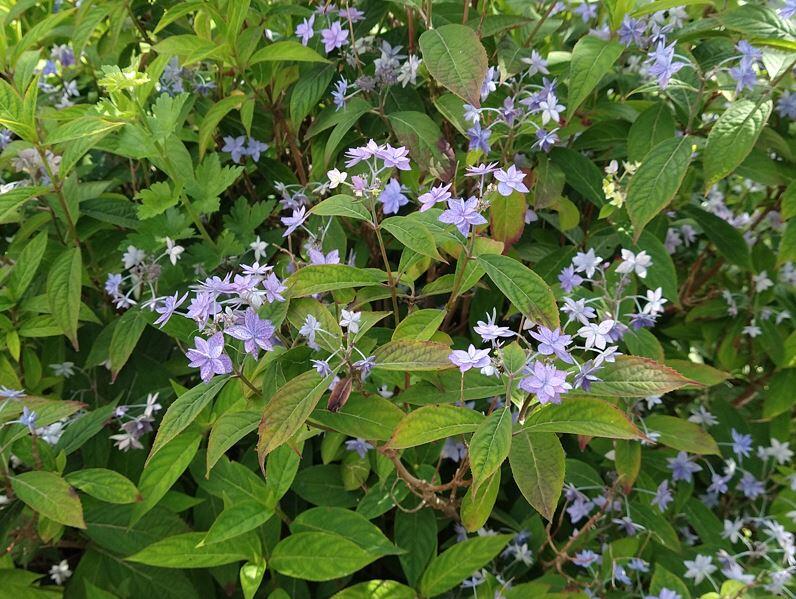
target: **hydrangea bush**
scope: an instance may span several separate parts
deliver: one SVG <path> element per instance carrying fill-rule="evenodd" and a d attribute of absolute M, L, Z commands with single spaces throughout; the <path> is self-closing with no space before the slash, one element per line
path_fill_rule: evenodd
<path fill-rule="evenodd" d="M 415 598 L 640 597 L 662 599 L 792 596 L 796 593 L 796 488 L 791 423 L 796 394 L 796 9 L 793 2 L 484 0 L 249 1 L 58 0 L 0 3 L 0 247 L 0 594 L 11 597 L 126 598 Z"/>

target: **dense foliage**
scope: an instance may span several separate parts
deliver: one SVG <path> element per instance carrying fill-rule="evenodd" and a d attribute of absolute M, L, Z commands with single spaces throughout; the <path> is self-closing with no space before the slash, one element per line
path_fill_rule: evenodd
<path fill-rule="evenodd" d="M 4 597 L 144 598 L 243 597 L 299 598 L 526 597 L 794 597 L 796 490 L 791 423 L 796 393 L 796 6 L 795 2 L 450 0 L 282 1 L 0 0 L 0 462 L 0 594 Z"/>

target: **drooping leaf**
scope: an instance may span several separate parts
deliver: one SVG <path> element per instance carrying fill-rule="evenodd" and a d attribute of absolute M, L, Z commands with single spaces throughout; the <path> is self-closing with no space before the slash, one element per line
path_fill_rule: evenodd
<path fill-rule="evenodd" d="M 547 432 L 566 433 L 620 439 L 638 439 L 642 437 L 641 433 L 622 411 L 605 401 L 592 398 L 573 397 L 563 399 L 561 404 L 548 404 L 531 413 L 522 427 L 525 431 L 534 433 Z"/>
<path fill-rule="evenodd" d="M 589 94 L 593 91 L 600 81 L 610 70 L 624 50 L 622 44 L 612 40 L 604 40 L 596 36 L 588 35 L 583 37 L 575 44 L 570 62 L 568 107 L 567 108 L 567 116 L 569 120 Z"/>
<path fill-rule="evenodd" d="M 78 348 L 77 332 L 81 293 L 82 265 L 82 255 L 79 247 L 74 247 L 66 250 L 57 258 L 50 269 L 47 281 L 47 292 L 52 316 L 56 323 L 64 334 L 69 338 L 75 348 Z"/>
<path fill-rule="evenodd" d="M 480 106 L 480 88 L 486 76 L 488 65 L 487 54 L 475 31 L 465 25 L 449 24 L 424 32 L 420 37 L 419 44 L 424 62 L 432 78 L 474 107 Z"/>
<path fill-rule="evenodd" d="M 691 384 L 699 384 L 688 379 L 675 370 L 652 360 L 636 356 L 618 356 L 613 363 L 606 364 L 600 369 L 599 374 L 600 381 L 593 383 L 589 391 L 589 395 L 604 397 L 646 397 L 652 395 L 660 395 Z"/>
<path fill-rule="evenodd" d="M 435 406 L 424 406 L 413 411 L 403 418 L 396 429 L 389 443 L 390 447 L 400 449 L 414 446 L 449 437 L 454 435 L 474 432 L 485 418 L 481 413 L 465 408 L 446 405 L 439 405 Z"/>
<path fill-rule="evenodd" d="M 531 505 L 535 509 L 548 520 L 552 520 L 564 484 L 565 466 L 565 454 L 556 433 L 540 432 L 533 432 L 526 429 L 517 434 L 512 440 L 509 461 L 514 479 L 522 494 Z"/>
<path fill-rule="evenodd" d="M 15 475 L 9 479 L 16 496 L 33 510 L 45 517 L 61 524 L 78 528 L 85 529 L 82 504 L 75 490 L 60 476 L 56 473 L 42 470 L 35 470 Z"/>
<path fill-rule="evenodd" d="M 477 494 L 479 486 L 498 470 L 508 455 L 512 442 L 512 421 L 511 412 L 507 407 L 496 410 L 485 419 L 474 432 L 469 445 L 470 466 L 473 478 L 472 491 Z"/>

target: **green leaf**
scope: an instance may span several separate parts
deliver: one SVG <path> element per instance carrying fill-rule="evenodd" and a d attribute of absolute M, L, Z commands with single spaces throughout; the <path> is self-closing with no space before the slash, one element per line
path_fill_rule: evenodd
<path fill-rule="evenodd" d="M 445 310 L 433 309 L 430 308 L 417 310 L 407 315 L 398 325 L 395 329 L 392 336 L 392 341 L 403 340 L 428 341 L 436 332 L 443 321 L 446 314 Z"/>
<path fill-rule="evenodd" d="M 457 24 L 448 24 L 425 32 L 420 36 L 419 43 L 423 60 L 430 74 L 438 83 L 463 99 L 472 106 L 480 107 L 480 88 L 486 76 L 488 65 L 487 54 L 476 33 L 468 26 Z"/>
<path fill-rule="evenodd" d="M 652 395 L 661 395 L 689 384 L 699 384 L 694 381 L 690 381 L 675 370 L 664 365 L 649 359 L 635 356 L 618 356 L 613 363 L 604 364 L 599 374 L 600 381 L 593 383 L 589 391 L 590 395 L 602 397 L 646 397 Z"/>
<path fill-rule="evenodd" d="M 594 162 L 579 152 L 568 148 L 557 147 L 550 150 L 550 157 L 553 163 L 559 167 L 565 174 L 567 184 L 598 207 L 602 206 L 606 201 L 602 187 L 603 175 Z"/>
<path fill-rule="evenodd" d="M 311 213 L 323 216 L 340 216 L 370 222 L 372 216 L 364 205 L 362 200 L 346 194 L 337 194 L 322 201 L 311 208 Z"/>
<path fill-rule="evenodd" d="M 394 535 L 395 543 L 405 551 L 398 558 L 407 580 L 412 586 L 416 586 L 427 565 L 437 551 L 437 524 L 433 509 L 424 509 L 417 511 L 407 511 L 395 510 Z"/>
<path fill-rule="evenodd" d="M 447 166 L 448 160 L 442 153 L 440 149 L 440 143 L 444 141 L 444 137 L 439 127 L 427 114 L 414 111 L 391 112 L 387 117 L 394 132 L 400 143 L 409 149 L 411 157 L 421 166 L 422 170 L 426 170 L 433 160 L 443 166 Z"/>
<path fill-rule="evenodd" d="M 495 558 L 513 536 L 504 534 L 491 536 L 475 537 L 456 544 L 432 559 L 420 582 L 419 589 L 423 596 L 430 597 L 440 595 L 453 588 L 463 580 Z"/>
<path fill-rule="evenodd" d="M 41 186 L 25 186 L 15 188 L 0 194 L 0 222 L 5 223 L 9 217 L 11 217 L 16 210 L 30 200 L 39 196 L 48 191 L 48 188 Z"/>
<path fill-rule="evenodd" d="M 294 130 L 298 130 L 302 122 L 317 105 L 324 95 L 336 72 L 335 64 L 314 64 L 301 68 L 299 80 L 292 87 L 289 104 L 289 114 Z"/>
<path fill-rule="evenodd" d="M 508 197 L 496 192 L 490 195 L 489 199 L 490 205 L 490 230 L 492 239 L 498 240 L 504 243 L 504 247 L 508 248 L 516 242 L 522 235 L 525 225 L 525 214 L 528 206 L 526 202 L 525 195 L 514 190 Z"/>
<path fill-rule="evenodd" d="M 672 359 L 666 361 L 666 365 L 677 371 L 686 378 L 697 382 L 704 386 L 712 386 L 717 385 L 730 378 L 730 374 L 726 372 L 704 364 L 693 362 L 689 360 Z"/>
<path fill-rule="evenodd" d="M 179 396 L 167 409 L 159 426 L 155 440 L 146 462 L 148 464 L 159 451 L 188 427 L 216 396 L 228 381 L 227 377 L 216 377 L 208 383 L 201 383 Z"/>
<path fill-rule="evenodd" d="M 258 560 L 246 562 L 240 569 L 239 577 L 243 594 L 245 599 L 253 599 L 260 586 L 266 570 L 266 561 L 263 557 Z M 277 599 L 274 592 L 269 596 L 273 599 Z"/>
<path fill-rule="evenodd" d="M 66 121 L 60 125 L 54 130 L 47 135 L 47 144 L 52 145 L 76 140 L 84 137 L 109 133 L 123 126 L 124 122 L 111 122 L 95 116 L 85 116 L 72 120 Z"/>
<path fill-rule="evenodd" d="M 123 314 L 113 329 L 108 354 L 112 377 L 114 380 L 130 357 L 148 323 L 147 316 L 141 309 L 133 308 Z"/>
<path fill-rule="evenodd" d="M 460 434 L 464 434 L 474 432 L 484 420 L 483 414 L 470 409 L 446 405 L 423 406 L 405 416 L 396 429 L 388 445 L 393 448 L 400 449 L 411 447 Z"/>
<path fill-rule="evenodd" d="M 729 11 L 721 17 L 723 23 L 728 29 L 739 32 L 751 38 L 765 38 L 787 40 L 793 40 L 796 36 L 796 28 L 793 23 L 779 16 L 775 11 L 763 6 L 752 4 L 748 4 Z"/>
<path fill-rule="evenodd" d="M 315 62 L 328 63 L 329 61 L 311 48 L 293 40 L 284 40 L 272 43 L 260 49 L 253 54 L 249 60 L 249 66 L 262 62 L 284 61 L 297 62 Z"/>
<path fill-rule="evenodd" d="M 100 407 L 92 411 L 85 412 L 81 415 L 74 418 L 66 428 L 55 446 L 55 452 L 63 451 L 67 456 L 81 447 L 87 441 L 103 429 L 104 425 L 112 416 L 116 408 L 116 401 Z"/>
<path fill-rule="evenodd" d="M 189 532 L 168 537 L 149 545 L 125 560 L 163 568 L 208 568 L 250 559 L 259 554 L 257 538 L 250 535 L 237 537 L 228 541 L 199 546 L 206 533 L 200 532 Z"/>
<path fill-rule="evenodd" d="M 413 219 L 403 216 L 394 216 L 386 219 L 380 223 L 381 227 L 389 232 L 400 242 L 406 247 L 422 255 L 428 256 L 437 260 L 442 260 L 442 256 L 438 252 L 434 238 L 430 231 L 420 223 Z"/>
<path fill-rule="evenodd" d="M 207 149 L 213 142 L 213 135 L 217 126 L 226 115 L 234 109 L 239 109 L 247 97 L 241 94 L 224 97 L 211 107 L 206 113 L 199 126 L 199 131 L 198 135 L 199 143 L 199 158 L 203 157 Z"/>
<path fill-rule="evenodd" d="M 637 442 L 625 440 L 617 440 L 614 445 L 615 455 L 614 459 L 616 471 L 622 483 L 626 493 L 629 493 L 635 481 L 639 474 L 641 466 L 641 445 Z"/>
<path fill-rule="evenodd" d="M 738 99 L 730 104 L 728 109 L 721 115 L 709 132 L 703 156 L 705 187 L 709 187 L 735 170 L 751 152 L 771 113 L 773 104 L 771 100 L 757 101 Z"/>
<path fill-rule="evenodd" d="M 78 348 L 77 332 L 81 293 L 82 261 L 81 251 L 79 247 L 74 247 L 66 250 L 55 260 L 49 272 L 47 280 L 47 293 L 52 316 L 56 323 L 64 334 L 69 338 L 75 348 Z"/>
<path fill-rule="evenodd" d="M 646 429 L 651 433 L 658 433 L 657 442 L 677 450 L 700 454 L 721 455 L 719 449 L 714 439 L 698 425 L 692 422 L 672 416 L 653 414 L 645 418 Z"/>
<path fill-rule="evenodd" d="M 130 480 L 118 472 L 102 468 L 85 468 L 66 475 L 66 482 L 78 489 L 102 501 L 117 504 L 124 504 L 133 503 L 141 499 L 138 489 Z"/>
<path fill-rule="evenodd" d="M 509 458 L 512 474 L 520 491 L 530 505 L 550 522 L 555 511 L 563 488 L 565 472 L 565 454 L 558 437 L 555 433 L 531 432 L 527 429 L 522 431 L 513 438 Z"/>
<path fill-rule="evenodd" d="M 332 382 L 334 374 L 322 378 L 315 370 L 309 370 L 290 380 L 286 384 L 279 388 L 270 400 L 263 412 L 258 431 L 257 451 L 261 467 L 263 467 L 265 457 L 272 451 L 289 440 L 298 429 L 302 426 Z"/>
<path fill-rule="evenodd" d="M 748 245 L 740 231 L 719 217 L 694 206 L 689 205 L 682 208 L 683 213 L 690 218 L 694 219 L 719 252 L 728 262 L 746 269 L 753 269 Z"/>
<path fill-rule="evenodd" d="M 351 129 L 359 120 L 361 116 L 370 111 L 372 107 L 366 102 L 349 102 L 347 107 L 340 111 L 338 119 L 327 141 L 324 151 L 324 158 L 323 162 L 324 166 L 328 165 L 335 154 L 340 144 Z"/>
<path fill-rule="evenodd" d="M 488 254 L 483 254 L 477 257 L 477 261 L 492 281 L 524 316 L 534 323 L 539 323 L 553 330 L 559 326 L 559 316 L 555 298 L 549 286 L 533 271 L 516 260 L 507 256 Z"/>
<path fill-rule="evenodd" d="M 227 411 L 216 420 L 208 438 L 206 461 L 207 474 L 226 451 L 248 434 L 257 430 L 261 417 L 261 409 L 244 409 L 237 411 Z"/>
<path fill-rule="evenodd" d="M 375 354 L 376 368 L 392 371 L 434 371 L 448 369 L 454 367 L 449 360 L 450 350 L 448 346 L 430 341 L 399 340 L 389 342 L 376 349 Z"/>
<path fill-rule="evenodd" d="M 781 238 L 780 242 L 779 251 L 777 257 L 777 264 L 780 265 L 789 262 L 796 261 L 796 220 L 792 220 L 787 223 L 786 228 Z"/>
<path fill-rule="evenodd" d="M 644 227 L 671 202 L 681 185 L 691 160 L 693 140 L 688 136 L 671 138 L 661 142 L 652 148 L 644 157 L 639 168 L 632 177 L 627 190 L 626 207 L 634 228 L 634 241 L 638 240 Z"/>
<path fill-rule="evenodd" d="M 188 66 L 193 63 L 208 59 L 229 55 L 229 46 L 226 44 L 218 44 L 213 40 L 202 38 L 196 35 L 190 34 L 181 34 L 168 36 L 154 46 L 154 50 L 162 55 L 177 56 L 181 58 L 180 62 L 181 66 Z"/>
<path fill-rule="evenodd" d="M 311 265 L 301 268 L 285 280 L 285 284 L 288 288 L 290 297 L 302 297 L 335 290 L 357 287 L 380 286 L 387 278 L 386 273 L 378 269 L 362 269 L 340 264 L 327 264 L 323 265 Z"/>
<path fill-rule="evenodd" d="M 481 484 L 498 470 L 508 455 L 512 442 L 512 419 L 510 410 L 506 408 L 497 409 L 485 419 L 474 432 L 469 445 L 470 466 L 473 478 L 472 489 L 475 495 Z"/>
<path fill-rule="evenodd" d="M 776 372 L 771 379 L 767 389 L 763 393 L 764 400 L 763 407 L 763 418 L 774 418 L 784 413 L 789 412 L 796 401 L 796 395 L 793 391 L 796 387 L 796 368 L 786 368 Z"/>
<path fill-rule="evenodd" d="M 404 412 L 390 401 L 377 395 L 372 395 L 367 397 L 354 392 L 340 410 L 333 412 L 319 406 L 308 419 L 312 422 L 354 438 L 382 441 L 388 440 L 404 416 Z"/>
<path fill-rule="evenodd" d="M 199 543 L 198 547 L 224 542 L 242 535 L 257 528 L 266 522 L 272 517 L 274 513 L 260 503 L 255 501 L 234 502 L 225 508 L 217 517 L 204 537 Z"/>
<path fill-rule="evenodd" d="M 367 552 L 350 540 L 340 535 L 323 532 L 300 532 L 289 536 L 278 543 L 274 549 L 270 559 L 270 567 L 281 574 L 305 580 L 316 581 L 332 580 L 351 574 L 364 567 L 379 557 Z"/>
<path fill-rule="evenodd" d="M 13 298 L 20 298 L 32 281 L 38 269 L 46 249 L 48 237 L 47 232 L 42 232 L 28 242 L 19 254 L 8 281 L 8 288 Z"/>
<path fill-rule="evenodd" d="M 602 400 L 582 397 L 564 398 L 561 404 L 549 404 L 542 406 L 528 416 L 522 428 L 526 431 L 534 433 L 546 432 L 574 434 L 619 439 L 641 439 L 642 434 L 623 412 L 611 404 Z"/>
<path fill-rule="evenodd" d="M 595 88 L 603 77 L 607 74 L 624 50 L 624 46 L 616 41 L 606 40 L 594 36 L 588 35 L 581 38 L 575 45 L 572 52 L 568 85 L 567 116 L 568 121 L 580 105 Z"/>
<path fill-rule="evenodd" d="M 383 580 L 377 579 L 355 584 L 344 589 L 333 595 L 331 599 L 416 599 L 417 595 L 413 589 L 393 580 Z M 276 599 L 272 595 L 269 599 Z"/>
<path fill-rule="evenodd" d="M 188 430 L 174 439 L 159 452 L 146 466 L 142 472 L 137 485 L 144 500 L 135 505 L 131 518 L 131 526 L 137 522 L 159 502 L 186 469 L 195 456 L 202 438 L 200 434 L 189 431 Z"/>
<path fill-rule="evenodd" d="M 486 523 L 493 510 L 500 488 L 501 471 L 498 469 L 485 481 L 480 490 L 476 493 L 472 485 L 467 491 L 462 499 L 460 510 L 460 514 L 463 525 L 468 532 L 475 532 L 483 527 Z"/>
<path fill-rule="evenodd" d="M 85 529 L 82 505 L 76 492 L 63 478 L 54 472 L 34 470 L 11 477 L 10 481 L 16 496 L 32 509 L 46 518 L 67 526 Z"/>
<path fill-rule="evenodd" d="M 331 313 L 328 308 L 314 298 L 293 298 L 290 302 L 287 318 L 291 325 L 297 329 L 301 328 L 306 320 L 307 316 L 312 315 L 318 322 L 324 332 L 316 335 L 316 341 L 319 346 L 331 352 L 335 352 L 340 347 L 342 338 L 342 331 L 337 319 Z"/>
<path fill-rule="evenodd" d="M 675 137 L 675 122 L 670 108 L 664 102 L 657 102 L 641 113 L 631 127 L 628 136 L 627 146 L 628 150 L 628 158 L 633 162 L 640 162 L 655 145 Z"/>
<path fill-rule="evenodd" d="M 384 534 L 379 528 L 362 515 L 353 511 L 337 507 L 316 507 L 301 512 L 290 525 L 290 529 L 293 534 L 304 532 L 323 532 L 338 535 L 345 538 L 355 544 L 368 553 L 379 557 L 389 555 L 397 554 L 401 552 Z"/>
<path fill-rule="evenodd" d="M 652 577 L 649 590 L 652 594 L 659 595 L 665 589 L 672 591 L 679 595 L 683 599 L 691 599 L 691 595 L 688 586 L 678 577 L 666 569 L 660 564 L 656 564 Z"/>

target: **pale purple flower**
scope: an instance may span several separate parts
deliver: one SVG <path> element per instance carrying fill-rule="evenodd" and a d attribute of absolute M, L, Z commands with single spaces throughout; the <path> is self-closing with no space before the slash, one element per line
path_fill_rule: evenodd
<path fill-rule="evenodd" d="M 661 512 L 665 512 L 668 506 L 668 504 L 672 502 L 674 498 L 671 490 L 669 487 L 669 483 L 668 479 L 664 479 L 659 485 L 651 502 L 651 504 L 657 507 Z"/>
<path fill-rule="evenodd" d="M 650 53 L 646 62 L 649 74 L 657 78 L 659 86 L 663 89 L 667 87 L 672 76 L 688 64 L 681 62 L 673 62 L 674 54 L 674 42 L 666 47 L 665 42 L 659 41 L 654 51 Z"/>
<path fill-rule="evenodd" d="M 736 93 L 740 93 L 745 88 L 752 90 L 757 82 L 757 75 L 752 64 L 743 59 L 737 66 L 733 67 L 728 70 L 729 75 L 736 81 Z"/>
<path fill-rule="evenodd" d="M 470 231 L 470 227 L 485 224 L 488 222 L 485 217 L 478 212 L 478 200 L 475 196 L 471 196 L 467 201 L 455 198 L 449 199 L 447 203 L 448 207 L 439 217 L 440 221 L 447 224 L 454 224 L 463 236 L 467 237 Z"/>
<path fill-rule="evenodd" d="M 309 216 L 304 206 L 293 210 L 293 214 L 288 217 L 281 217 L 281 223 L 287 227 L 282 236 L 287 237 L 300 227 Z"/>
<path fill-rule="evenodd" d="M 324 377 L 328 376 L 332 374 L 332 370 L 327 360 L 323 360 L 311 359 L 312 366 L 320 376 Z"/>
<path fill-rule="evenodd" d="M 796 94 L 789 91 L 784 91 L 777 102 L 777 113 L 783 118 L 796 119 Z M 2 132 L 0 132 L 0 150 L 3 146 L 2 140 Z M 793 0 L 795 7 L 796 5 L 796 0 Z"/>
<path fill-rule="evenodd" d="M 314 265 L 331 264 L 339 264 L 340 262 L 339 252 L 337 249 L 331 250 L 328 254 L 324 255 L 322 251 L 311 246 L 308 250 L 308 254 L 310 258 L 310 263 Z"/>
<path fill-rule="evenodd" d="M 479 165 L 469 166 L 466 169 L 466 176 L 485 176 L 494 172 L 497 170 L 497 163 L 483 163 Z"/>
<path fill-rule="evenodd" d="M 36 427 L 37 413 L 34 411 L 30 410 L 27 406 L 23 406 L 23 410 L 18 423 L 28 428 L 30 432 L 34 432 Z"/>
<path fill-rule="evenodd" d="M 645 22 L 639 19 L 635 19 L 626 14 L 618 31 L 620 42 L 627 46 L 634 44 L 640 47 L 644 46 L 644 36 L 647 26 Z"/>
<path fill-rule="evenodd" d="M 564 292 L 569 293 L 583 282 L 583 278 L 575 272 L 574 266 L 566 266 L 558 276 L 558 279 Z"/>
<path fill-rule="evenodd" d="M 280 302 L 284 302 L 285 298 L 280 294 L 287 289 L 274 273 L 269 273 L 267 277 L 263 279 L 262 284 L 268 304 L 276 301 Z"/>
<path fill-rule="evenodd" d="M 409 153 L 408 149 L 402 146 L 396 148 L 388 144 L 379 150 L 376 155 L 383 160 L 386 167 L 394 167 L 400 170 L 411 170 L 410 162 L 408 157 Z"/>
<path fill-rule="evenodd" d="M 353 24 L 363 20 L 365 16 L 365 13 L 355 7 L 350 7 L 341 9 L 338 12 L 339 17 L 346 20 L 350 20 Z"/>
<path fill-rule="evenodd" d="M 346 440 L 345 445 L 347 450 L 355 452 L 359 455 L 359 457 L 364 459 L 369 451 L 375 447 L 363 439 L 359 438 L 355 439 Z"/>
<path fill-rule="evenodd" d="M 499 73 L 495 67 L 489 67 L 484 80 L 482 83 L 480 93 L 482 102 L 486 100 L 491 93 L 496 90 L 497 82 L 499 79 Z"/>
<path fill-rule="evenodd" d="M 449 191 L 451 184 L 450 182 L 446 185 L 434 186 L 429 191 L 422 194 L 417 198 L 421 205 L 420 212 L 424 212 L 431 208 L 436 204 L 441 202 L 445 202 L 453 196 Z"/>
<path fill-rule="evenodd" d="M 570 518 L 571 524 L 577 524 L 579 521 L 588 517 L 590 513 L 594 508 L 593 502 L 587 500 L 586 497 L 578 496 L 566 510 Z"/>
<path fill-rule="evenodd" d="M 348 82 L 344 79 L 346 78 L 342 78 L 337 81 L 333 90 L 332 91 L 332 98 L 337 110 L 345 107 L 346 101 L 346 94 L 348 90 Z"/>
<path fill-rule="evenodd" d="M 544 75 L 549 74 L 548 65 L 547 61 L 543 59 L 537 50 L 532 50 L 531 56 L 528 58 L 522 58 L 520 61 L 528 65 L 528 74 L 531 76 L 540 73 Z"/>
<path fill-rule="evenodd" d="M 230 153 L 233 162 L 240 163 L 241 159 L 246 153 L 246 136 L 240 136 L 236 137 L 228 136 L 224 136 L 223 140 L 225 143 L 221 150 L 221 151 Z"/>
<path fill-rule="evenodd" d="M 352 367 L 360 372 L 360 376 L 363 381 L 368 377 L 370 373 L 376 366 L 376 361 L 375 356 L 369 356 L 353 363 Z"/>
<path fill-rule="evenodd" d="M 778 12 L 779 16 L 785 19 L 790 19 L 796 16 L 796 0 L 784 0 L 783 6 L 779 8 Z"/>
<path fill-rule="evenodd" d="M 572 385 L 566 381 L 567 372 L 559 370 L 552 364 L 547 364 L 541 361 L 535 361 L 533 364 L 526 367 L 527 376 L 520 380 L 519 387 L 527 392 L 536 394 L 538 399 L 541 404 L 550 403 L 561 403 L 561 395 L 572 389 Z"/>
<path fill-rule="evenodd" d="M 515 334 L 507 327 L 500 326 L 496 324 L 496 311 L 493 310 L 492 314 L 486 314 L 487 320 L 486 322 L 479 320 L 473 331 L 480 335 L 484 342 L 490 342 L 502 337 L 510 337 Z"/>
<path fill-rule="evenodd" d="M 460 372 L 464 373 L 472 368 L 476 368 L 480 369 L 489 365 L 491 361 L 489 356 L 490 352 L 490 348 L 478 350 L 474 345 L 470 344 L 467 351 L 461 350 L 454 350 L 450 353 L 449 358 L 450 362 L 459 368 Z"/>
<path fill-rule="evenodd" d="M 598 4 L 596 3 L 591 4 L 588 2 L 583 2 L 576 7 L 573 12 L 581 17 L 584 23 L 586 23 L 591 20 L 597 18 Z"/>
<path fill-rule="evenodd" d="M 734 427 L 731 431 L 732 443 L 732 450 L 739 458 L 746 457 L 750 457 L 752 448 L 753 441 L 751 435 L 738 432 Z"/>
<path fill-rule="evenodd" d="M 690 460 L 686 452 L 680 451 L 675 458 L 667 458 L 668 467 L 672 473 L 672 480 L 676 482 L 681 480 L 690 483 L 693 479 L 693 473 L 698 472 L 702 470 L 701 466 Z"/>
<path fill-rule="evenodd" d="M 445 441 L 440 455 L 442 459 L 449 459 L 457 463 L 461 461 L 468 453 L 467 447 L 464 443 L 455 441 L 454 439 L 449 437 Z"/>
<path fill-rule="evenodd" d="M 20 399 L 25 397 L 26 395 L 25 391 L 10 388 L 4 385 L 0 385 L 0 398 L 9 399 Z"/>
<path fill-rule="evenodd" d="M 113 273 L 109 273 L 106 280 L 104 287 L 105 291 L 111 296 L 116 296 L 120 294 L 120 286 L 123 280 L 121 274 Z"/>
<path fill-rule="evenodd" d="M 302 45 L 306 46 L 315 33 L 313 29 L 315 18 L 315 14 L 312 14 L 309 18 L 305 18 L 295 29 L 295 35 L 300 38 Z"/>
<path fill-rule="evenodd" d="M 386 186 L 384 190 L 379 197 L 379 201 L 383 204 L 383 210 L 384 214 L 395 214 L 399 211 L 400 207 L 408 204 L 409 200 L 402 192 L 402 188 L 400 184 L 396 179 L 392 178 Z"/>
<path fill-rule="evenodd" d="M 267 151 L 268 147 L 269 148 L 268 144 L 259 141 L 253 138 L 249 138 L 245 153 L 252 158 L 253 162 L 258 162 L 260 157 L 261 153 Z"/>
<path fill-rule="evenodd" d="M 763 482 L 757 479 L 750 473 L 746 471 L 738 483 L 736 488 L 742 492 L 746 498 L 753 500 L 763 494 L 765 488 Z"/>
<path fill-rule="evenodd" d="M 275 332 L 275 328 L 269 320 L 261 319 L 254 310 L 248 308 L 243 317 L 243 322 L 232 326 L 225 329 L 225 333 L 237 339 L 244 341 L 244 348 L 246 352 L 257 358 L 260 349 L 267 351 L 273 350 L 273 336 Z"/>
<path fill-rule="evenodd" d="M 489 139 L 491 135 L 491 129 L 487 128 L 482 128 L 478 122 L 474 126 L 467 130 L 467 134 L 469 139 L 469 144 L 468 149 L 471 151 L 480 149 L 484 154 L 488 154 L 490 150 Z"/>
<path fill-rule="evenodd" d="M 600 555 L 591 550 L 583 550 L 574 555 L 572 561 L 575 565 L 586 568 L 596 563 L 601 563 L 602 559 Z"/>
<path fill-rule="evenodd" d="M 618 582 L 624 585 L 631 585 L 632 581 L 627 575 L 626 571 L 622 566 L 618 564 L 613 565 L 612 577 L 615 582 Z"/>
<path fill-rule="evenodd" d="M 338 48 L 340 48 L 348 43 L 349 30 L 342 27 L 339 21 L 336 21 L 328 28 L 321 30 L 321 35 L 324 46 L 325 53 L 329 53 Z"/>
<path fill-rule="evenodd" d="M 588 325 L 591 319 L 596 317 L 596 311 L 591 306 L 587 305 L 585 299 L 574 300 L 568 297 L 564 298 L 564 305 L 561 309 L 562 312 L 568 315 L 568 322 L 575 320 L 579 321 L 581 324 Z"/>
<path fill-rule="evenodd" d="M 178 307 L 184 303 L 188 296 L 187 292 L 180 298 L 178 293 L 176 293 L 172 296 L 163 297 L 161 305 L 156 305 L 155 310 L 160 315 L 154 322 L 155 325 L 159 325 L 161 328 L 167 323 Z"/>
<path fill-rule="evenodd" d="M 0 129 L 0 150 L 5 149 L 12 140 L 12 132 L 8 129 Z M 779 101 L 782 102 L 782 99 Z"/>
<path fill-rule="evenodd" d="M 216 374 L 221 375 L 230 373 L 232 370 L 232 363 L 230 359 L 224 352 L 224 338 L 223 333 L 217 332 L 207 340 L 200 337 L 194 337 L 195 348 L 190 349 L 185 353 L 190 361 L 189 366 L 193 368 L 199 368 L 201 377 L 204 383 L 208 383 Z"/>
<path fill-rule="evenodd" d="M 540 325 L 537 332 L 531 331 L 529 335 L 539 342 L 537 348 L 538 353 L 548 356 L 554 355 L 566 363 L 573 363 L 573 360 L 566 348 L 571 342 L 572 336 L 563 334 L 559 328 L 552 330 L 546 327 Z"/>
<path fill-rule="evenodd" d="M 578 330 L 578 335 L 585 339 L 585 347 L 588 349 L 594 347 L 601 350 L 606 348 L 607 344 L 611 341 L 611 334 L 617 321 L 608 319 L 598 323 L 593 323 L 589 322 Z"/>
<path fill-rule="evenodd" d="M 216 296 L 213 292 L 207 291 L 203 291 L 196 293 L 188 308 L 187 316 L 196 321 L 202 328 L 210 316 L 217 314 L 221 309 L 216 300 Z"/>
<path fill-rule="evenodd" d="M 507 197 L 515 191 L 522 193 L 527 193 L 528 189 L 523 181 L 526 175 L 512 164 L 507 170 L 499 170 L 495 171 L 494 176 L 498 182 L 498 191 L 502 196 Z"/>
<path fill-rule="evenodd" d="M 712 557 L 699 554 L 692 560 L 686 560 L 682 563 L 686 568 L 685 577 L 694 579 L 694 584 L 700 584 L 704 579 L 717 570 L 716 566 L 712 564 Z"/>
<path fill-rule="evenodd" d="M 535 131 L 536 141 L 533 145 L 534 148 L 537 148 L 546 153 L 550 151 L 553 146 L 560 141 L 560 139 L 555 131 L 555 130 L 549 132 L 543 128 L 540 128 Z"/>

